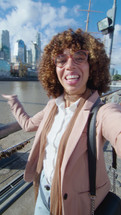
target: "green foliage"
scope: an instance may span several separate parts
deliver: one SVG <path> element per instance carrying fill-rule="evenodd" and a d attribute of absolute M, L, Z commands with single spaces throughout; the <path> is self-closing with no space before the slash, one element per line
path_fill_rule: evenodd
<path fill-rule="evenodd" d="M 21 62 L 20 61 L 19 70 L 19 77 L 26 77 L 27 75 L 27 66 Z"/>
<path fill-rule="evenodd" d="M 116 81 L 121 80 L 121 75 L 119 74 L 117 74 L 113 76 L 113 81 Z"/>

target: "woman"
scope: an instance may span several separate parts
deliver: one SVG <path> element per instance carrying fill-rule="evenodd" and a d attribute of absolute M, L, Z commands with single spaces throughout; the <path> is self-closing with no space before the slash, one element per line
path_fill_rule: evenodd
<path fill-rule="evenodd" d="M 101 42 L 79 28 L 74 32 L 71 28 L 55 36 L 45 48 L 42 59 L 40 63 L 39 74 L 39 79 L 41 83 L 51 99 L 43 110 L 30 118 L 24 110 L 16 96 L 2 95 L 8 100 L 14 115 L 23 129 L 27 131 L 33 131 L 37 130 L 33 146 L 28 159 L 24 176 L 26 181 L 33 181 L 37 199 L 35 209 L 35 215 L 43 214 L 64 215 L 90 215 L 90 209 L 89 182 L 88 169 L 87 146 L 87 128 L 90 111 L 93 106 L 101 94 L 109 89 L 110 78 L 109 73 L 109 60 L 105 52 L 104 46 Z M 121 156 L 121 106 L 113 104 L 107 104 L 102 106 L 98 112 L 96 125 L 97 157 L 96 194 L 95 208 L 100 204 L 110 189 L 110 183 L 106 171 L 104 162 L 103 147 L 106 139 L 111 142 L 119 156 Z"/>

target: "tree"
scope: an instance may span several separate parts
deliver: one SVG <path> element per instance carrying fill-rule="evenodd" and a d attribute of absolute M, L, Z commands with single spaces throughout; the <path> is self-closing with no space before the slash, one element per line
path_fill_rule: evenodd
<path fill-rule="evenodd" d="M 117 74 L 113 76 L 113 81 L 116 81 L 121 80 L 121 75 Z"/>
<path fill-rule="evenodd" d="M 21 62 L 20 61 L 19 70 L 19 77 L 26 77 L 27 75 L 27 66 Z"/>

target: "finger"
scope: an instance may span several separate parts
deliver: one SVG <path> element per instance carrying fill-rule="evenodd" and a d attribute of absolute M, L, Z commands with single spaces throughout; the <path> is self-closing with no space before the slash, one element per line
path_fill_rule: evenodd
<path fill-rule="evenodd" d="M 2 94 L 2 98 L 3 96 L 6 100 L 7 99 L 11 98 L 11 95 Z"/>

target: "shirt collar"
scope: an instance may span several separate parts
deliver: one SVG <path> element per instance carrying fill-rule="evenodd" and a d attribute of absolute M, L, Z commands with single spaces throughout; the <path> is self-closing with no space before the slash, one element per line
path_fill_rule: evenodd
<path fill-rule="evenodd" d="M 69 107 L 65 108 L 65 104 L 64 99 L 62 94 L 60 97 L 59 95 L 59 97 L 55 99 L 56 105 L 57 105 L 59 109 L 70 111 L 74 112 L 75 111 L 80 100 L 80 98 Z"/>

